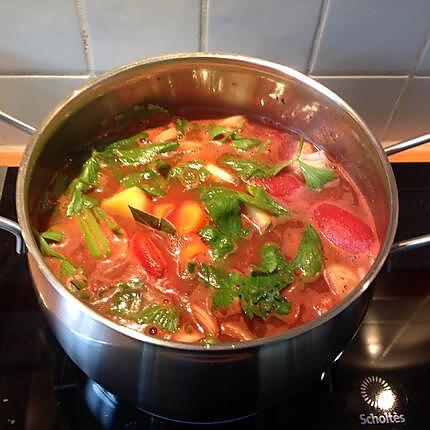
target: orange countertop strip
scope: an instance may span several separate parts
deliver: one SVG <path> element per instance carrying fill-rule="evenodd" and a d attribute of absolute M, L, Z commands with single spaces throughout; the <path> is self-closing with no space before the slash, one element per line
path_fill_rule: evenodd
<path fill-rule="evenodd" d="M 419 147 L 413 148 L 391 156 L 388 158 L 392 162 L 430 162 L 430 144 L 426 144 Z M 9 166 L 7 167 L 19 166 L 22 156 L 24 149 L 23 147 L 19 147 L 13 146 L 5 145 L 0 147 L 0 166 Z"/>

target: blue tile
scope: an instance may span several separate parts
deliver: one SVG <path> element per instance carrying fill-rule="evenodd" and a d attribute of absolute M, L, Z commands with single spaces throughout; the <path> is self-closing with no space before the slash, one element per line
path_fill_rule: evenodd
<path fill-rule="evenodd" d="M 3 111 L 17 118 L 34 126 L 38 126 L 43 118 L 64 98 L 70 94 L 73 90 L 84 85 L 87 79 L 86 77 L 38 77 L 23 77 L 0 76 L 0 106 Z"/>
<path fill-rule="evenodd" d="M 416 74 L 420 75 L 426 75 L 430 76 L 430 42 L 429 40 L 426 47 L 422 58 L 417 68 Z"/>
<path fill-rule="evenodd" d="M 315 74 L 339 75 L 352 74 L 407 74 L 416 60 L 426 36 L 430 23 L 430 0 L 410 0 L 406 1 L 396 0 L 332 0 L 329 5 L 327 18 L 323 29 L 322 36 L 314 67 L 311 72 Z"/>
<path fill-rule="evenodd" d="M 319 77 L 318 81 L 329 88 L 336 93 L 355 109 L 376 135 L 380 138 L 397 99 L 407 77 L 400 78 L 384 77 Z"/>
<path fill-rule="evenodd" d="M 210 0 L 208 11 L 208 38 L 207 42 L 208 50 L 239 53 L 264 58 L 287 65 L 302 71 L 306 69 L 312 46 L 313 40 L 319 17 L 321 6 L 321 0 L 272 0 L 268 2 L 264 2 L 257 0 Z"/>
<path fill-rule="evenodd" d="M 402 96 L 391 124 L 384 138 L 387 140 L 402 140 L 414 137 L 423 134 L 430 133 L 430 78 L 422 77 L 415 77 L 412 81 Z"/>
<path fill-rule="evenodd" d="M 73 74 L 86 73 L 86 63 L 79 28 L 76 9 L 72 0 L 14 0 L 12 1 L 0 1 L 0 74 L 29 74 L 33 73 L 50 74 L 57 74 L 68 73 Z"/>
<path fill-rule="evenodd" d="M 96 71 L 104 71 L 126 63 L 147 57 L 182 51 L 195 51 L 199 49 L 200 35 L 200 0 L 169 1 L 165 0 L 152 1 L 148 0 L 129 0 L 125 2 L 114 0 L 92 0 L 87 2 L 89 40 Z"/>

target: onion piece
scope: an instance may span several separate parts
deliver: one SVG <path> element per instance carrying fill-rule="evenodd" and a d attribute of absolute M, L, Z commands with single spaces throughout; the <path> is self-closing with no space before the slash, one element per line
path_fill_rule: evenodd
<path fill-rule="evenodd" d="M 251 205 L 247 204 L 245 206 L 245 215 L 252 225 L 257 229 L 260 234 L 262 234 L 268 230 L 272 224 L 272 217 L 264 211 Z"/>
<path fill-rule="evenodd" d="M 171 127 L 165 130 L 164 130 L 156 136 L 153 140 L 154 143 L 164 143 L 168 141 L 174 140 L 178 137 L 178 133 L 175 127 Z"/>
<path fill-rule="evenodd" d="M 218 180 L 222 182 L 227 182 L 233 184 L 236 182 L 235 178 L 229 173 L 225 170 L 215 165 L 210 163 L 205 166 L 208 171 L 214 176 L 216 180 Z"/>
<path fill-rule="evenodd" d="M 226 335 L 235 339 L 238 339 L 242 341 L 253 340 L 255 337 L 251 332 L 244 322 L 241 320 L 236 322 L 232 322 L 228 321 L 221 324 L 221 331 Z"/>
<path fill-rule="evenodd" d="M 216 318 L 201 306 L 196 304 L 190 306 L 193 315 L 197 321 L 200 326 L 204 329 L 206 335 L 216 337 L 218 336 L 219 330 L 218 324 Z"/>

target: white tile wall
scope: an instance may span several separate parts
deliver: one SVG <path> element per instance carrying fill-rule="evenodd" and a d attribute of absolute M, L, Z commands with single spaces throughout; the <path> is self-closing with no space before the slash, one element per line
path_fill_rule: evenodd
<path fill-rule="evenodd" d="M 341 77 L 319 77 L 318 81 L 329 88 L 340 96 L 356 110 L 378 138 L 381 138 L 388 119 L 392 111 L 394 105 L 406 80 L 406 77 L 401 78 L 383 77 L 363 77 L 359 78 Z"/>
<path fill-rule="evenodd" d="M 195 51 L 201 49 L 237 52 L 273 60 L 310 73 L 347 100 L 363 117 L 374 131 L 385 140 L 397 140 L 430 131 L 430 0 L 257 0 L 80 0 L 0 0 L 0 109 L 36 125 L 57 102 L 86 80 L 88 73 L 99 72 L 144 57 L 182 51 Z M 0 134 L 4 142 L 24 145 L 27 141 L 26 136 L 0 124 Z"/>
<path fill-rule="evenodd" d="M 199 50 L 200 32 L 200 0 L 183 0 L 179 1 L 163 0 L 129 0 L 125 1 L 111 0 L 91 0 L 87 2 L 89 35 L 96 71 L 100 72 L 141 58 L 182 51 L 195 51 Z"/>
<path fill-rule="evenodd" d="M 209 0 L 207 48 L 211 51 L 222 51 L 240 53 L 264 58 L 285 64 L 302 71 L 306 69 L 313 42 L 315 30 L 317 26 L 321 7 L 321 0 L 271 0 L 270 2 L 258 0 Z"/>
<path fill-rule="evenodd" d="M 429 29 L 430 9 L 430 0 L 331 0 L 328 8 L 327 15 L 314 67 L 311 71 L 314 74 L 337 74 L 341 75 L 350 74 L 407 74 L 418 57 L 420 51 Z"/>
<path fill-rule="evenodd" d="M 76 11 L 72 0 L 2 0 L 0 4 L 0 74 L 60 74 L 67 73 L 72 74 L 87 73 L 85 60 Z"/>

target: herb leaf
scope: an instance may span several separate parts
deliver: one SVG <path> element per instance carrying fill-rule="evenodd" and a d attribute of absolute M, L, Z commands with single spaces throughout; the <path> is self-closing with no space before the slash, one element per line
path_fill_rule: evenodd
<path fill-rule="evenodd" d="M 211 140 L 215 140 L 220 142 L 222 143 L 232 136 L 235 132 L 241 130 L 239 129 L 233 129 L 225 127 L 220 125 L 214 124 L 210 124 L 208 127 L 209 137 L 210 135 Z"/>
<path fill-rule="evenodd" d="M 219 163 L 228 167 L 235 171 L 241 179 L 246 180 L 251 177 L 264 178 L 268 178 L 274 176 L 280 172 L 281 170 L 290 165 L 292 161 L 290 160 L 273 166 L 268 164 L 259 162 L 249 159 L 247 159 L 231 155 L 225 154 L 218 159 Z"/>
<path fill-rule="evenodd" d="M 245 137 L 237 135 L 233 135 L 231 145 L 235 148 L 243 151 L 247 151 L 257 146 L 259 146 L 262 142 L 258 139 Z"/>
<path fill-rule="evenodd" d="M 240 215 L 242 203 L 248 203 L 277 216 L 290 214 L 289 210 L 283 206 L 271 197 L 260 187 L 249 185 L 248 190 L 250 194 L 236 191 L 232 189 L 221 186 L 212 186 L 204 188 L 200 194 L 200 199 L 205 205 L 209 214 L 216 227 L 205 227 L 200 230 L 200 235 L 205 242 L 211 246 L 211 251 L 214 258 L 222 258 L 228 253 L 234 250 L 234 241 L 238 239 L 246 237 L 250 229 L 242 227 Z"/>
<path fill-rule="evenodd" d="M 238 193 L 241 200 L 263 210 L 264 210 L 276 216 L 286 215 L 290 215 L 291 213 L 289 210 L 274 199 L 262 188 L 254 185 L 248 185 L 247 187 L 248 191 L 251 195 L 241 192 Z"/>
<path fill-rule="evenodd" d="M 221 232 L 229 237 L 233 238 L 246 237 L 248 230 L 242 228 L 240 215 L 241 203 L 238 193 L 231 189 L 220 186 L 211 186 L 211 187 L 204 188 L 200 194 L 201 201 L 205 204 L 210 216 L 215 224 Z"/>
<path fill-rule="evenodd" d="M 259 268 L 253 270 L 250 277 L 242 277 L 240 283 L 241 286 L 240 291 L 242 308 L 247 316 L 252 319 L 255 314 L 262 318 L 266 318 L 273 312 L 280 314 L 287 314 L 290 310 L 290 303 L 279 293 L 292 282 L 294 277 L 290 266 L 284 255 L 278 247 L 274 244 L 269 243 L 264 245 L 261 250 L 262 260 Z"/>
<path fill-rule="evenodd" d="M 281 314 L 287 314 L 290 310 L 290 303 L 280 294 L 281 290 L 288 286 L 293 281 L 293 275 L 290 267 L 285 257 L 279 249 L 273 244 L 266 244 L 262 250 L 262 260 L 261 267 L 253 270 L 250 276 L 244 276 L 236 272 L 226 273 L 212 266 L 206 264 L 202 264 L 198 274 L 201 280 L 207 285 L 215 289 L 213 296 L 213 306 L 223 308 L 227 307 L 232 304 L 235 297 L 239 297 L 242 309 L 247 317 L 251 319 L 255 316 L 266 318 L 274 312 Z"/>
<path fill-rule="evenodd" d="M 169 234 L 176 234 L 176 228 L 171 222 L 164 218 L 158 218 L 146 212 L 140 210 L 136 208 L 129 206 L 131 212 L 135 221 L 148 226 L 154 229 L 165 232 Z"/>
<path fill-rule="evenodd" d="M 239 293 L 230 274 L 226 274 L 215 267 L 207 264 L 201 264 L 198 274 L 199 278 L 207 285 L 215 289 L 213 297 L 213 307 L 227 308 L 232 303 L 234 298 L 238 296 Z"/>
<path fill-rule="evenodd" d="M 86 287 L 87 281 L 86 275 L 84 273 L 83 269 L 74 266 L 70 260 L 62 254 L 51 247 L 48 242 L 61 242 L 64 238 L 64 233 L 55 231 L 49 230 L 39 234 L 38 240 L 40 249 L 43 255 L 50 257 L 61 259 L 60 270 L 60 276 L 71 276 L 69 288 L 75 293 L 79 290 L 81 290 Z"/>
<path fill-rule="evenodd" d="M 323 265 L 323 253 L 321 241 L 316 231 L 312 225 L 308 224 L 305 229 L 302 237 L 296 257 L 292 263 L 292 267 L 300 272 L 303 277 L 311 278 L 320 273 Z"/>
<path fill-rule="evenodd" d="M 300 137 L 298 149 L 296 157 L 292 161 L 296 161 L 302 173 L 306 183 L 309 188 L 318 190 L 322 188 L 326 183 L 331 181 L 336 178 L 336 174 L 334 169 L 325 167 L 316 167 L 303 161 L 302 158 L 302 153 L 304 142 L 304 137 L 302 134 Z"/>
<path fill-rule="evenodd" d="M 167 184 L 166 179 L 161 175 L 155 171 L 150 168 L 146 168 L 141 172 L 134 172 L 124 176 L 119 181 L 127 188 L 131 187 L 136 186 L 140 188 L 149 194 L 156 196 L 163 196 L 166 194 Z"/>
<path fill-rule="evenodd" d="M 96 218 L 91 210 L 92 209 L 84 208 L 83 207 L 82 214 L 78 216 L 78 221 L 80 226 L 86 242 L 92 257 L 97 258 L 104 258 L 109 256 L 111 252 L 108 240 L 105 237 L 98 223 Z"/>
<path fill-rule="evenodd" d="M 267 164 L 258 162 L 251 160 L 233 156 L 231 155 L 225 154 L 218 159 L 218 163 L 228 167 L 235 171 L 241 179 L 247 179 L 251 177 L 258 177 L 267 178 L 273 176 L 272 173 L 273 167 Z"/>
<path fill-rule="evenodd" d="M 261 250 L 262 257 L 262 261 L 260 267 L 254 273 L 262 272 L 263 273 L 270 274 L 276 272 L 281 272 L 285 274 L 291 270 L 285 256 L 275 244 L 269 243 L 265 244 Z"/>
<path fill-rule="evenodd" d="M 231 238 L 225 234 L 215 227 L 211 226 L 206 226 L 201 229 L 199 233 L 202 239 L 209 245 L 211 249 L 211 253 L 214 259 L 218 259 L 222 258 L 226 255 L 234 250 L 235 246 Z"/>
<path fill-rule="evenodd" d="M 154 324 L 160 328 L 169 332 L 174 332 L 178 329 L 179 321 L 179 311 L 168 307 L 156 304 L 151 304 L 142 311 L 138 317 L 137 322 L 141 324 Z"/>
<path fill-rule="evenodd" d="M 114 157 L 123 164 L 127 166 L 134 166 L 143 165 L 147 164 L 151 162 L 160 154 L 173 151 L 177 149 L 180 144 L 176 141 L 171 141 L 166 143 L 158 144 L 150 144 L 142 147 L 138 147 L 129 149 L 119 149 L 115 148 L 112 150 Z"/>
<path fill-rule="evenodd" d="M 275 312 L 279 314 L 288 314 L 290 310 L 290 303 L 279 293 L 283 288 L 287 286 L 282 276 L 278 274 L 267 275 L 262 273 L 261 275 L 241 278 L 240 287 L 240 291 L 241 305 L 244 312 L 248 318 L 252 319 L 255 315 L 262 318 L 267 318 L 271 313 Z"/>
<path fill-rule="evenodd" d="M 72 181 L 70 186 L 71 194 L 71 199 L 67 208 L 66 213 L 67 216 L 71 216 L 81 211 L 85 207 L 91 207 L 95 205 L 94 201 L 85 195 L 85 193 L 96 185 L 98 180 L 98 176 L 100 169 L 100 165 L 97 152 L 94 150 L 91 156 L 84 164 L 78 177 Z"/>
<path fill-rule="evenodd" d="M 189 121 L 183 118 L 177 118 L 174 122 L 174 124 L 176 128 L 182 135 L 183 137 L 192 127 L 192 123 Z"/>
<path fill-rule="evenodd" d="M 205 242 L 209 244 L 212 255 L 215 259 L 224 257 L 228 253 L 234 250 L 234 240 L 245 237 L 250 230 L 242 227 L 240 215 L 241 202 L 237 194 L 234 190 L 219 186 L 212 186 L 203 189 L 200 195 L 200 199 L 205 205 L 216 227 L 205 227 L 200 230 L 200 235 Z"/>
<path fill-rule="evenodd" d="M 97 206 L 92 209 L 94 214 L 99 222 L 103 222 L 114 234 L 119 235 L 123 234 L 124 233 L 121 227 L 108 215 L 99 207 L 98 208 Z"/>
<path fill-rule="evenodd" d="M 40 234 L 41 237 L 47 241 L 58 242 L 62 242 L 60 241 L 64 240 L 64 233 L 56 231 L 50 230 L 49 230 Z"/>
<path fill-rule="evenodd" d="M 200 162 L 196 161 L 188 161 L 190 162 L 179 164 L 177 165 L 170 170 L 168 175 L 168 179 L 177 179 L 188 189 L 195 188 L 206 180 L 211 174 Z"/>
<path fill-rule="evenodd" d="M 298 164 L 306 183 L 310 189 L 321 189 L 327 183 L 335 179 L 336 175 L 333 169 L 324 167 L 316 167 L 306 163 L 299 159 Z"/>
<path fill-rule="evenodd" d="M 148 133 L 142 130 L 141 132 L 125 138 L 113 142 L 106 146 L 104 148 L 99 154 L 104 158 L 109 159 L 114 158 L 114 154 L 113 149 L 125 149 L 136 145 L 140 141 L 144 140 L 148 137 Z"/>
<path fill-rule="evenodd" d="M 142 291 L 136 289 L 124 288 L 113 295 L 113 302 L 109 310 L 110 313 L 114 314 L 127 319 L 135 320 L 139 317 L 139 313 L 141 309 L 143 302 L 143 298 Z"/>

